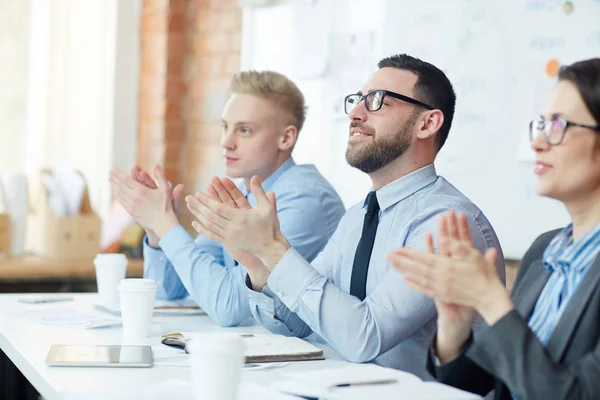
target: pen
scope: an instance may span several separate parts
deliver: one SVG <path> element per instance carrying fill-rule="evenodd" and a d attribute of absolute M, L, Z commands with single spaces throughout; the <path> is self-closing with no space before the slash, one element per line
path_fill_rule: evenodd
<path fill-rule="evenodd" d="M 347 383 L 337 384 L 332 387 L 334 387 L 338 388 L 347 387 L 362 386 L 373 385 L 382 385 L 386 384 L 397 383 L 397 379 L 381 379 L 383 380 L 371 381 L 367 382 Z"/>

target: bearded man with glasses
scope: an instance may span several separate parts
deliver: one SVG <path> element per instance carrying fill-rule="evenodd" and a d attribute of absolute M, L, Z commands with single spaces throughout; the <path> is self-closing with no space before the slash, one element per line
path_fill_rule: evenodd
<path fill-rule="evenodd" d="M 498 249 L 496 263 L 500 279 L 504 281 L 504 262 L 496 234 L 483 213 L 467 198 L 443 178 L 437 175 L 433 162 L 448 136 L 454 112 L 456 98 L 451 83 L 443 72 L 431 64 L 405 54 L 401 54 L 380 60 L 378 69 L 363 86 L 362 91 L 345 97 L 345 110 L 350 120 L 346 158 L 349 164 L 369 175 L 373 188 L 365 199 L 348 210 L 323 251 L 310 264 L 293 248 L 279 229 L 276 202 L 272 194 L 266 195 L 256 176 L 251 182 L 251 189 L 257 200 L 256 208 L 244 209 L 223 205 L 204 195 L 192 200 L 192 210 L 202 228 L 202 234 L 257 256 L 270 271 L 263 281 L 247 282 L 252 312 L 256 320 L 272 332 L 320 340 L 335 348 L 345 358 L 354 362 L 370 362 L 411 372 L 423 378 L 431 378 L 425 370 L 428 342 L 436 326 L 436 312 L 433 300 L 408 288 L 402 275 L 391 269 L 386 255 L 398 247 L 431 248 L 431 237 L 426 241 L 426 232 L 436 232 L 439 217 L 448 210 L 459 210 L 467 214 L 473 245 L 482 252 L 492 247 Z M 242 199 L 241 193 L 231 190 L 232 199 Z"/>

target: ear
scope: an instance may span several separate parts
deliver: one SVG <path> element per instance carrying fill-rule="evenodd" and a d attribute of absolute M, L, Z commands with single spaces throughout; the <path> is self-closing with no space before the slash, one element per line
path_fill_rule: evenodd
<path fill-rule="evenodd" d="M 283 151 L 290 150 L 293 148 L 297 140 L 298 132 L 296 127 L 292 125 L 288 125 L 284 130 L 279 140 L 279 149 Z"/>
<path fill-rule="evenodd" d="M 434 137 L 442 127 L 444 120 L 444 116 L 441 110 L 435 109 L 436 110 L 427 111 L 419 120 L 419 129 L 417 135 L 418 139 L 425 140 Z"/>

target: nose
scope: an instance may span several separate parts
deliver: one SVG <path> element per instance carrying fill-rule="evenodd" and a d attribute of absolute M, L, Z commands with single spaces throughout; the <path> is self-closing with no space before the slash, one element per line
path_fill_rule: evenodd
<path fill-rule="evenodd" d="M 547 151 L 549 150 L 551 146 L 547 141 L 543 132 L 539 132 L 535 131 L 532 134 L 531 138 L 530 145 L 533 151 L 537 153 L 538 152 Z"/>
<path fill-rule="evenodd" d="M 236 143 L 236 136 L 233 131 L 233 129 L 229 130 L 224 129 L 222 133 L 221 144 L 222 147 L 227 150 L 235 150 L 237 144 Z"/>
<path fill-rule="evenodd" d="M 348 114 L 349 119 L 353 121 L 358 121 L 365 122 L 368 118 L 368 112 L 366 108 L 366 104 L 364 99 L 358 103 Z"/>

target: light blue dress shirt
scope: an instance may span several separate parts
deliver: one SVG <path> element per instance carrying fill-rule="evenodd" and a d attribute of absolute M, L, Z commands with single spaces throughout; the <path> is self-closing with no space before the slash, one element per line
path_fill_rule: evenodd
<path fill-rule="evenodd" d="M 475 248 L 484 251 L 491 247 L 501 249 L 496 235 L 488 220 L 474 204 L 443 178 L 438 177 L 432 163 L 389 184 L 375 192 L 380 206 L 379 222 L 367 277 L 366 290 L 367 298 L 363 301 L 349 294 L 353 260 L 362 229 L 367 202 L 353 206 L 347 211 L 326 247 L 311 264 L 295 248 L 291 248 L 274 268 L 262 292 L 256 292 L 246 287 L 251 296 L 251 310 L 256 319 L 273 333 L 323 340 L 352 362 L 370 362 L 411 372 L 425 379 L 432 379 L 425 369 L 428 344 L 436 324 L 436 310 L 432 300 L 408 288 L 401 274 L 390 268 L 386 255 L 401 246 L 425 250 L 425 234 L 430 231 L 437 240 L 437 218 L 450 208 L 467 214 Z M 501 279 L 505 279 L 504 261 L 501 252 L 496 266 Z"/>
<path fill-rule="evenodd" d="M 146 239 L 144 245 L 144 277 L 155 280 L 159 287 L 157 294 L 158 299 L 176 299 L 185 297 L 189 293 L 208 315 L 221 326 L 236 326 L 251 316 L 249 305 L 249 298 L 244 282 L 246 270 L 234 260 L 230 253 L 220 244 L 200 235 L 194 240 L 183 227 L 177 226 L 168 232 L 159 242 L 160 249 L 154 249 L 148 245 Z M 281 167 L 262 183 L 264 191 L 276 193 L 279 220 L 282 232 L 302 256 L 310 260 L 314 259 L 326 244 L 336 228 L 345 210 L 342 202 L 337 193 L 313 165 L 296 165 L 291 157 Z M 253 207 L 256 203 L 254 198 L 242 184 L 238 185 Z"/>

